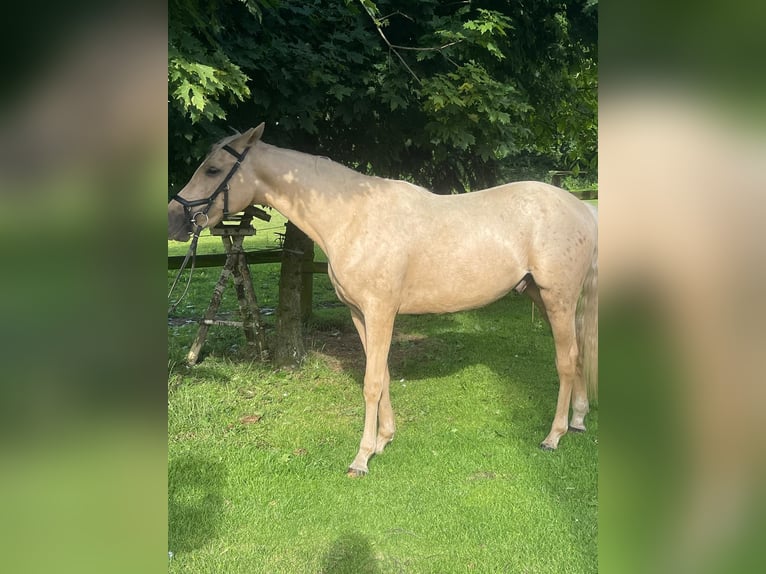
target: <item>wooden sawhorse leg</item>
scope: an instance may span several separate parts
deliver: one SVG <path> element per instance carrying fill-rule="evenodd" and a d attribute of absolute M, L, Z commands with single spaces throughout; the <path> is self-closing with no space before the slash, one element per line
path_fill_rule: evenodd
<path fill-rule="evenodd" d="M 227 254 L 227 258 L 234 258 L 235 262 L 233 270 L 233 280 L 242 318 L 242 324 L 248 344 L 252 346 L 260 360 L 267 360 L 267 352 L 260 312 L 252 282 L 252 278 L 250 272 L 242 245 L 243 236 L 223 236 L 222 238 Z"/>
<path fill-rule="evenodd" d="M 248 344 L 254 347 L 258 357 L 262 360 L 267 359 L 267 354 L 260 313 L 252 283 L 252 279 L 242 246 L 243 236 L 222 235 L 222 239 L 227 257 L 219 279 L 214 288 L 210 303 L 200 324 L 198 332 L 187 356 L 187 363 L 194 366 L 197 362 L 211 325 L 239 326 L 243 327 Z M 216 319 L 216 314 L 220 306 L 224 290 L 231 276 L 233 281 L 238 300 L 242 321 L 229 321 Z"/>

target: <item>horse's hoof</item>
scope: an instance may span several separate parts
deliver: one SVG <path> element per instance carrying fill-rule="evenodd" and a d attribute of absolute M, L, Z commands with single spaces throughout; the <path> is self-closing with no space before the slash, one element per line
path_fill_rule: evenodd
<path fill-rule="evenodd" d="M 586 432 L 586 428 L 575 427 L 570 425 L 568 428 L 570 433 L 571 432 L 578 433 L 582 433 Z"/>
<path fill-rule="evenodd" d="M 556 447 L 549 445 L 544 442 L 540 444 L 540 449 L 546 451 L 555 451 L 556 449 Z"/>
<path fill-rule="evenodd" d="M 351 478 L 358 478 L 363 477 L 369 472 L 366 470 L 355 469 L 350 467 L 347 471 L 347 476 Z"/>

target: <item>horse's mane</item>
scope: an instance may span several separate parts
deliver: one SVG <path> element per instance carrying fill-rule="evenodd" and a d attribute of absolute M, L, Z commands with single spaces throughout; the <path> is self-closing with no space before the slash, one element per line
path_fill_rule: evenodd
<path fill-rule="evenodd" d="M 274 149 L 294 155 L 304 156 L 307 159 L 313 159 L 315 162 L 315 168 L 321 165 L 318 160 L 324 160 L 328 162 L 326 165 L 335 168 L 341 168 L 356 175 L 362 175 L 366 177 L 376 177 L 361 173 L 347 166 L 328 157 L 300 151 L 274 146 L 270 146 Z M 235 133 L 224 137 L 212 144 L 208 152 L 208 156 L 240 137 L 242 133 L 233 128 L 229 128 Z M 432 190 L 408 181 L 382 177 L 377 177 L 379 179 L 386 180 L 390 182 L 406 184 L 422 191 L 433 194 Z"/>

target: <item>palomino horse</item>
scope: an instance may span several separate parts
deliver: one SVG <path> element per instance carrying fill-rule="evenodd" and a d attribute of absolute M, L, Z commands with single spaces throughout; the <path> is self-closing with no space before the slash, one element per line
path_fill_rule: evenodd
<path fill-rule="evenodd" d="M 168 204 L 169 239 L 183 241 L 220 221 L 225 213 L 240 211 L 253 203 L 275 208 L 314 240 L 329 258 L 328 273 L 339 297 L 349 308 L 367 357 L 364 379 L 365 423 L 359 450 L 349 468 L 350 475 L 366 474 L 370 457 L 381 452 L 394 436 L 395 424 L 389 393 L 388 357 L 396 314 L 451 313 L 492 303 L 513 289 L 528 294 L 551 325 L 555 346 L 559 385 L 557 406 L 551 430 L 540 446 L 551 451 L 568 430 L 585 431 L 584 418 L 589 409 L 588 390 L 596 391 L 597 317 L 597 219 L 593 210 L 564 190 L 539 182 L 513 183 L 467 194 L 442 196 L 406 182 L 366 176 L 324 158 L 276 147 L 262 142 L 263 124 L 244 133 L 228 137 L 216 144 L 185 187 Z M 573 413 L 571 424 L 567 423 L 571 403 Z"/>

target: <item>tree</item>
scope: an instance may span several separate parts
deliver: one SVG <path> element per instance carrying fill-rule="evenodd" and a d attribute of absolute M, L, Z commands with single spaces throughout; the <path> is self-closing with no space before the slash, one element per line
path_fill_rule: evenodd
<path fill-rule="evenodd" d="M 170 0 L 169 93 L 171 185 L 183 184 L 212 142 L 226 134 L 229 125 L 244 129 L 266 120 L 268 142 L 326 156 L 360 170 L 385 176 L 409 179 L 440 192 L 471 190 L 553 167 L 596 169 L 597 66 L 596 61 L 597 1 L 467 2 L 372 0 Z"/>
<path fill-rule="evenodd" d="M 304 357 L 306 352 L 303 344 L 301 324 L 306 318 L 302 317 L 303 309 L 302 296 L 305 270 L 304 262 L 313 260 L 314 243 L 305 233 L 288 221 L 286 228 L 284 247 L 281 260 L 279 291 L 280 295 L 277 316 L 276 335 L 274 359 L 279 366 L 290 366 L 299 363 Z"/>

